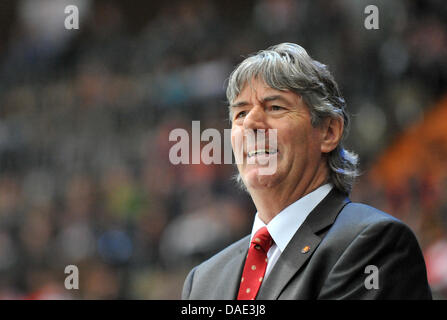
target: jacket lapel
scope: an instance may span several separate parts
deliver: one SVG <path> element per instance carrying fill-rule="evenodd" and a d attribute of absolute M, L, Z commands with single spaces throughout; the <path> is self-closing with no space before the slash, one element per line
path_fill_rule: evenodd
<path fill-rule="evenodd" d="M 307 217 L 282 253 L 269 275 L 262 285 L 259 293 L 256 299 L 263 300 L 270 300 L 277 299 L 290 280 L 311 256 L 318 246 L 323 236 L 319 231 L 326 230 L 332 224 L 340 211 L 349 201 L 345 194 L 338 191 L 334 188 Z"/>
<path fill-rule="evenodd" d="M 246 256 L 247 256 L 249 246 L 250 234 L 248 236 L 240 240 L 240 243 L 235 253 L 227 263 L 225 267 L 221 269 L 222 271 L 221 276 L 220 274 L 221 283 L 219 286 L 219 299 L 228 300 L 232 300 L 236 299 L 239 288 Z"/>

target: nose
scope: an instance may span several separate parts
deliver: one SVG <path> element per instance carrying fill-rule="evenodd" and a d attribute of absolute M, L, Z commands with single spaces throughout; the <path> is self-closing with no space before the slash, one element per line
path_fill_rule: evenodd
<path fill-rule="evenodd" d="M 256 105 L 251 109 L 245 117 L 244 120 L 243 125 L 244 129 L 251 129 L 255 131 L 258 129 L 267 129 L 266 116 L 264 109 L 259 105 Z"/>

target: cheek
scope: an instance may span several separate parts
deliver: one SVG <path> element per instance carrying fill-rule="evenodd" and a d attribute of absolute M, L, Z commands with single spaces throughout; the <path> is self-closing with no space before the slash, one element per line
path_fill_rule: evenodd
<path fill-rule="evenodd" d="M 313 149 L 315 153 L 321 153 L 322 142 L 322 138 L 321 133 L 319 130 L 316 129 L 309 135 L 310 139 L 309 144 L 312 149 Z"/>
<path fill-rule="evenodd" d="M 278 133 L 278 143 L 279 145 L 283 145 L 287 150 L 293 150 L 293 152 L 300 152 L 299 150 L 307 148 L 307 144 L 308 140 L 306 133 L 304 130 L 294 129 L 295 130 L 288 129 L 283 130 L 283 131 Z"/>
<path fill-rule="evenodd" d="M 244 130 L 239 127 L 235 127 L 233 126 L 231 130 L 231 142 L 233 150 L 236 160 L 237 164 L 242 162 L 243 154 L 243 131 Z"/>
<path fill-rule="evenodd" d="M 242 143 L 243 134 L 243 130 L 239 127 L 237 127 L 233 126 L 231 129 L 231 143 L 234 151 L 234 148 L 235 150 L 237 146 Z"/>
<path fill-rule="evenodd" d="M 280 155 L 280 159 L 287 159 L 291 162 L 299 162 L 307 158 L 312 157 L 320 150 L 317 144 L 317 136 L 310 131 L 298 128 L 294 130 L 284 130 L 278 134 L 278 145 L 281 151 Z"/>

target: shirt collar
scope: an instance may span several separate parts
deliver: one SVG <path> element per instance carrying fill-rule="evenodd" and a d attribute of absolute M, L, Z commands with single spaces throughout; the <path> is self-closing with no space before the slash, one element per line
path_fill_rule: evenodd
<path fill-rule="evenodd" d="M 251 240 L 257 231 L 264 226 L 266 226 L 275 243 L 282 252 L 284 251 L 287 245 L 309 214 L 326 196 L 333 188 L 333 184 L 326 184 L 321 186 L 312 192 L 299 199 L 284 209 L 271 220 L 267 225 L 259 218 L 257 212 L 255 217 L 251 235 Z"/>

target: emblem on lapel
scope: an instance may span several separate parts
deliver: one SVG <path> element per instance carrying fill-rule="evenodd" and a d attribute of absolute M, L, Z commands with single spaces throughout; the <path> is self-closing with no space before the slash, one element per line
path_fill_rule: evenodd
<path fill-rule="evenodd" d="M 302 248 L 301 253 L 305 254 L 305 253 L 309 252 L 310 248 L 309 246 L 306 246 Z"/>

